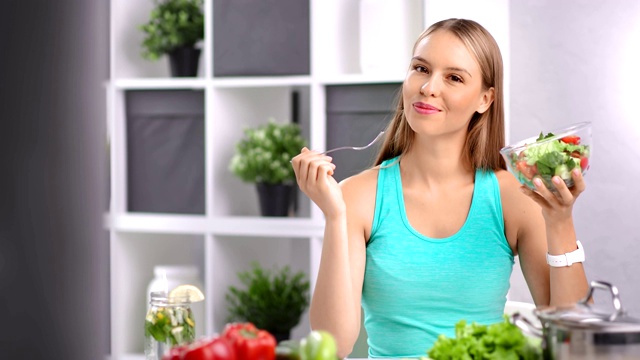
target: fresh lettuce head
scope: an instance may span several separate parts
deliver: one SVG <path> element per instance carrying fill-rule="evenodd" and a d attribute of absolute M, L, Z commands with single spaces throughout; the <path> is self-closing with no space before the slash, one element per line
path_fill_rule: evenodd
<path fill-rule="evenodd" d="M 487 325 L 473 323 L 469 324 L 464 320 L 459 321 L 455 326 L 455 338 L 449 338 L 441 334 L 428 353 L 429 358 L 435 360 L 445 360 L 464 359 L 468 360 L 483 359 L 501 359 L 528 360 L 541 359 L 541 340 L 526 337 L 519 328 L 510 322 L 506 314 L 503 322 Z"/>

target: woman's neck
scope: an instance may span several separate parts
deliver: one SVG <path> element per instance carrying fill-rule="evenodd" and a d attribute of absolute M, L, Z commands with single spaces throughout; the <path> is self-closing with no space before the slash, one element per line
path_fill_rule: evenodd
<path fill-rule="evenodd" d="M 406 153 L 402 155 L 401 164 L 403 175 L 403 179 L 410 183 L 415 182 L 419 182 L 431 186 L 452 185 L 461 183 L 468 183 L 469 179 L 473 180 L 474 172 L 471 166 L 464 160 L 463 156 L 464 138 L 455 140 L 451 139 L 429 139 L 417 137 L 413 143 L 411 149 Z"/>

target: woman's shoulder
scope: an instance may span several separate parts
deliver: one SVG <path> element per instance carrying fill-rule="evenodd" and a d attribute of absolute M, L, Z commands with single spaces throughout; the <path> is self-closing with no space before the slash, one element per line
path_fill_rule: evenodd
<path fill-rule="evenodd" d="M 363 196 L 369 195 L 372 189 L 375 197 L 375 190 L 377 186 L 378 175 L 380 170 L 380 165 L 373 167 L 347 178 L 341 181 L 340 184 L 344 192 L 359 194 Z"/>
<path fill-rule="evenodd" d="M 374 216 L 376 203 L 377 181 L 379 170 L 377 166 L 363 171 L 344 180 L 340 183 L 347 208 L 349 220 L 353 225 L 361 228 L 367 240 L 371 230 L 371 226 Z"/>
<path fill-rule="evenodd" d="M 494 171 L 495 175 L 497 179 L 501 190 L 514 191 L 520 192 L 519 189 L 521 185 L 519 181 L 511 173 L 506 170 L 499 169 Z"/>
<path fill-rule="evenodd" d="M 521 191 L 522 184 L 517 180 L 513 174 L 505 170 L 499 170 L 495 172 L 499 184 L 501 200 L 503 210 L 503 214 L 507 228 L 507 232 L 515 231 L 515 233 L 520 233 L 523 228 L 533 225 L 537 226 L 542 218 L 539 205 L 528 196 Z"/>
<path fill-rule="evenodd" d="M 529 199 L 520 189 L 522 185 L 516 178 L 515 176 L 506 170 L 501 169 L 494 172 L 499 185 L 501 198 L 502 199 L 503 207 L 507 206 L 507 209 L 520 205 L 530 205 L 531 201 L 523 201 L 523 199 Z"/>

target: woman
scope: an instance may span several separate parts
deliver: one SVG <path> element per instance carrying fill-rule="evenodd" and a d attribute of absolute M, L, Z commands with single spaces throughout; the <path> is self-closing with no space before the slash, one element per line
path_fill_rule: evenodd
<path fill-rule="evenodd" d="M 330 157 L 305 149 L 292 161 L 300 188 L 324 212 L 326 223 L 320 268 L 310 310 L 311 328 L 328 330 L 336 336 L 339 356 L 349 355 L 359 332 L 361 305 L 364 310 L 371 357 L 423 357 L 441 332 L 452 337 L 455 323 L 462 319 L 488 324 L 501 321 L 514 258 L 518 253 L 523 273 L 536 306 L 572 304 L 586 293 L 588 287 L 582 263 L 561 267 L 547 265 L 546 254 L 559 255 L 575 251 L 577 244 L 572 218 L 572 205 L 586 186 L 579 171 L 572 173 L 575 184 L 570 190 L 558 176 L 553 179 L 558 195 L 554 195 L 537 179 L 535 192 L 524 187 L 507 171 L 498 150 L 504 145 L 503 78 L 502 60 L 495 40 L 482 26 L 470 20 L 450 19 L 433 24 L 417 40 L 395 115 L 386 132 L 386 137 L 374 167 L 337 184 L 332 175 L 335 168 Z"/>

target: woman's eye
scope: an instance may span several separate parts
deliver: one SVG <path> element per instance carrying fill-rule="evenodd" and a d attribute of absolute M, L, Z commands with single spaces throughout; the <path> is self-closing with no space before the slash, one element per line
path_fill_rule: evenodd
<path fill-rule="evenodd" d="M 450 78 L 452 81 L 459 82 L 463 82 L 462 78 L 456 75 L 451 75 Z"/>
<path fill-rule="evenodd" d="M 428 73 L 428 69 L 425 66 L 421 65 L 414 65 L 414 69 L 418 72 L 424 73 Z"/>

